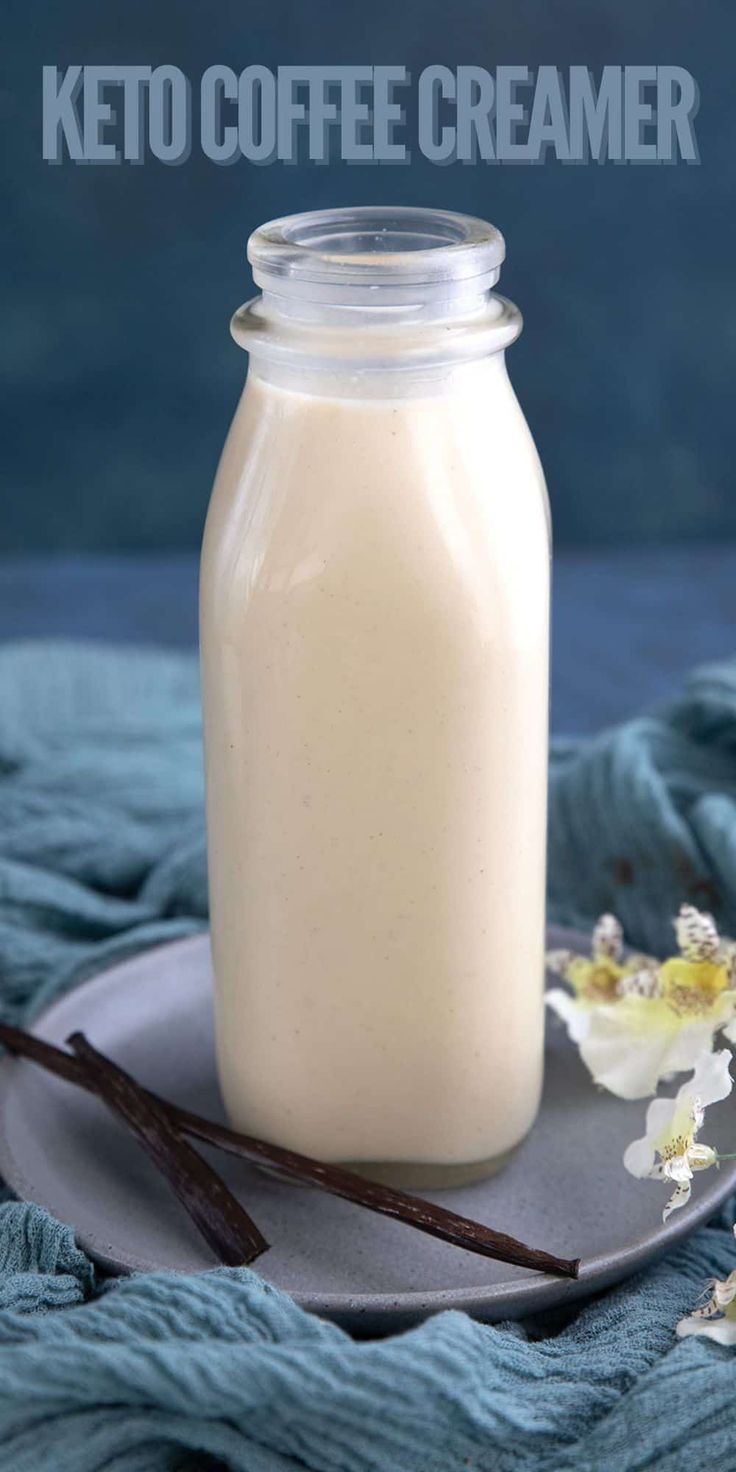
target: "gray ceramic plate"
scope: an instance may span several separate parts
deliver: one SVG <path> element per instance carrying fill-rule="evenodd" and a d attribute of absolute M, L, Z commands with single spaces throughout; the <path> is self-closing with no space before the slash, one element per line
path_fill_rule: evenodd
<path fill-rule="evenodd" d="M 257 1263 L 257 1271 L 309 1308 L 364 1334 L 403 1328 L 445 1307 L 460 1307 L 487 1321 L 519 1316 L 599 1290 L 646 1265 L 709 1216 L 736 1185 L 736 1165 L 696 1177 L 693 1202 L 662 1226 L 663 1186 L 630 1178 L 622 1166 L 623 1147 L 642 1132 L 647 1102 L 624 1103 L 595 1089 L 558 1022 L 549 1020 L 546 1081 L 542 1107 L 535 1129 L 505 1171 L 489 1182 L 428 1195 L 468 1216 L 479 1218 L 534 1245 L 584 1259 L 579 1281 L 571 1282 L 488 1261 L 309 1188 L 288 1185 L 244 1163 L 220 1155 L 212 1158 L 255 1216 L 272 1247 Z M 80 1242 L 105 1268 L 202 1270 L 214 1265 L 209 1251 L 136 1144 L 94 1098 L 27 1063 L 5 1057 L 0 1064 L 0 1172 L 21 1198 L 39 1202 L 75 1229 Z M 58 1044 L 81 1026 L 94 1043 L 159 1092 L 213 1118 L 222 1118 L 213 1060 L 209 942 L 204 935 L 148 951 L 93 978 L 60 1000 L 36 1023 L 39 1034 Z M 708 1142 L 727 1150 L 733 1143 L 734 1108 L 730 1100 L 708 1116 Z M 568 933 L 552 932 L 549 944 L 584 942 Z"/>

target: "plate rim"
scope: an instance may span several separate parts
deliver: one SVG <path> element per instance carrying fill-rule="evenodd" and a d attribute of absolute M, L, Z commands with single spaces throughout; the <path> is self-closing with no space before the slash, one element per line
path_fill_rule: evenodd
<path fill-rule="evenodd" d="M 390 1328 L 402 1317 L 409 1323 L 450 1308 L 469 1311 L 478 1319 L 491 1312 L 495 1320 L 521 1316 L 528 1311 L 541 1311 L 602 1290 L 659 1260 L 710 1218 L 736 1188 L 736 1160 L 717 1173 L 685 1210 L 652 1227 L 652 1233 L 636 1238 L 621 1249 L 581 1258 L 579 1278 L 572 1280 L 533 1270 L 519 1278 L 482 1287 L 401 1290 L 392 1292 L 303 1292 L 280 1289 L 306 1311 L 335 1320 L 370 1317 Z M 89 974 L 63 992 L 27 1024 L 29 1032 L 48 1040 L 48 1025 L 82 992 L 88 997 L 109 986 L 111 975 L 134 970 L 155 951 L 176 952 L 210 949 L 209 930 L 205 928 L 195 934 L 145 946 Z M 131 1272 L 203 1272 L 217 1270 L 217 1265 L 187 1270 L 166 1267 L 133 1254 L 110 1256 L 109 1246 L 97 1234 L 69 1225 L 79 1246 L 110 1275 L 121 1276 Z M 51 1211 L 27 1177 L 4 1131 L 0 1128 L 0 1175 L 16 1196 Z M 28 1066 L 28 1061 L 5 1052 L 0 1059 L 0 1118 L 17 1070 Z M 575 933 L 571 927 L 549 925 L 548 931 Z M 257 1262 L 252 1269 L 259 1276 Z"/>

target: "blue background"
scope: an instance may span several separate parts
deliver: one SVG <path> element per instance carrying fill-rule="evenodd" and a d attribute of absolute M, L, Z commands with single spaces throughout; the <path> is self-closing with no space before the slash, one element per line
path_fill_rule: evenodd
<path fill-rule="evenodd" d="M 9 71 L 2 92 L 9 208 L 4 216 L 0 286 L 4 493 L 0 551 L 188 548 L 197 545 L 216 459 L 243 379 L 245 360 L 228 335 L 230 311 L 252 292 L 245 257 L 246 236 L 260 220 L 294 209 L 371 201 L 431 204 L 482 214 L 504 230 L 509 250 L 500 288 L 523 307 L 526 331 L 510 355 L 510 368 L 547 468 L 558 543 L 635 543 L 722 537 L 736 532 L 733 462 L 736 361 L 733 57 L 736 50 L 736 12 L 729 0 L 694 8 L 690 0 L 595 0 L 454 0 L 327 0 L 216 0 L 65 0 L 6 0 L 3 31 Z M 437 60 L 449 65 L 671 63 L 689 67 L 701 87 L 696 127 L 702 162 L 695 166 L 434 166 L 416 155 L 409 168 L 331 164 L 216 167 L 195 148 L 184 166 L 52 167 L 41 160 L 41 65 L 80 62 L 176 63 L 196 83 L 207 64 L 400 63 L 417 72 Z"/>

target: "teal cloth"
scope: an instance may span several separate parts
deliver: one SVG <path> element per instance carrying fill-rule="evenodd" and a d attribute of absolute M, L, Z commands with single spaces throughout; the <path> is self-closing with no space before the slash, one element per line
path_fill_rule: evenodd
<path fill-rule="evenodd" d="M 697 1300 L 709 1275 L 725 1276 L 736 1262 L 728 1211 L 655 1268 L 572 1314 L 520 1325 L 485 1327 L 458 1313 L 443 1313 L 407 1335 L 358 1344 L 336 1327 L 310 1317 L 248 1270 L 223 1269 L 196 1277 L 157 1274 L 101 1283 L 68 1229 L 37 1208 L 9 1201 L 0 1206 L 0 1469 L 12 1472 L 193 1472 L 297 1472 L 588 1472 L 687 1472 L 696 1464 L 736 1470 L 735 1364 L 728 1350 L 700 1339 L 675 1340 L 674 1324 Z M 5 1017 L 27 1020 L 54 995 L 125 952 L 197 930 L 206 920 L 198 684 L 195 662 L 186 656 L 57 645 L 0 648 L 0 996 Z M 613 906 L 636 944 L 658 948 L 672 941 L 668 919 L 685 898 L 711 907 L 724 928 L 736 929 L 736 662 L 696 673 L 672 707 L 584 743 L 557 743 L 552 756 L 550 894 L 554 916 L 574 921 Z"/>

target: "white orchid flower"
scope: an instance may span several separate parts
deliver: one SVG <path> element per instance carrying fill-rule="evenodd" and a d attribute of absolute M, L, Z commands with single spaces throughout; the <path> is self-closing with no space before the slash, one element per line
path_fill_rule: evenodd
<path fill-rule="evenodd" d="M 547 1004 L 561 1017 L 595 1081 L 625 1099 L 643 1098 L 655 1093 L 660 1080 L 694 1068 L 701 1054 L 711 1049 L 716 1031 L 725 1027 L 730 1040 L 736 1041 L 736 946 L 719 939 L 713 918 L 685 905 L 674 922 L 681 953 L 660 963 L 650 957 L 633 955 L 623 960 L 620 927 L 613 916 L 602 916 L 594 930 L 591 958 L 553 951 L 547 958 L 547 965 L 568 983 L 570 992 L 557 987 L 547 991 Z"/>
<path fill-rule="evenodd" d="M 682 1338 L 694 1335 L 702 1335 L 724 1345 L 736 1345 L 736 1269 L 729 1274 L 726 1280 L 712 1280 L 710 1285 L 711 1293 L 708 1301 L 695 1309 L 692 1314 L 682 1319 L 676 1326 L 677 1336 Z"/>
<path fill-rule="evenodd" d="M 565 979 L 573 989 L 576 1002 L 591 1007 L 605 1001 L 612 1001 L 622 994 L 622 985 L 638 976 L 652 975 L 659 964 L 654 958 L 633 954 L 623 961 L 623 932 L 619 921 L 612 914 L 604 914 L 598 920 L 592 932 L 591 957 L 580 956 L 566 949 L 547 953 L 546 962 L 548 968 Z"/>
<path fill-rule="evenodd" d="M 650 1104 L 647 1112 L 645 1135 L 628 1146 L 624 1155 L 624 1166 L 634 1177 L 668 1181 L 674 1185 L 674 1190 L 663 1211 L 663 1220 L 690 1200 L 693 1174 L 714 1164 L 718 1158 L 715 1149 L 697 1141 L 706 1107 L 727 1097 L 733 1087 L 729 1067 L 732 1054 L 725 1049 L 715 1053 L 706 1052 L 699 1059 L 691 1078 L 683 1084 L 674 1098 L 657 1098 Z"/>

